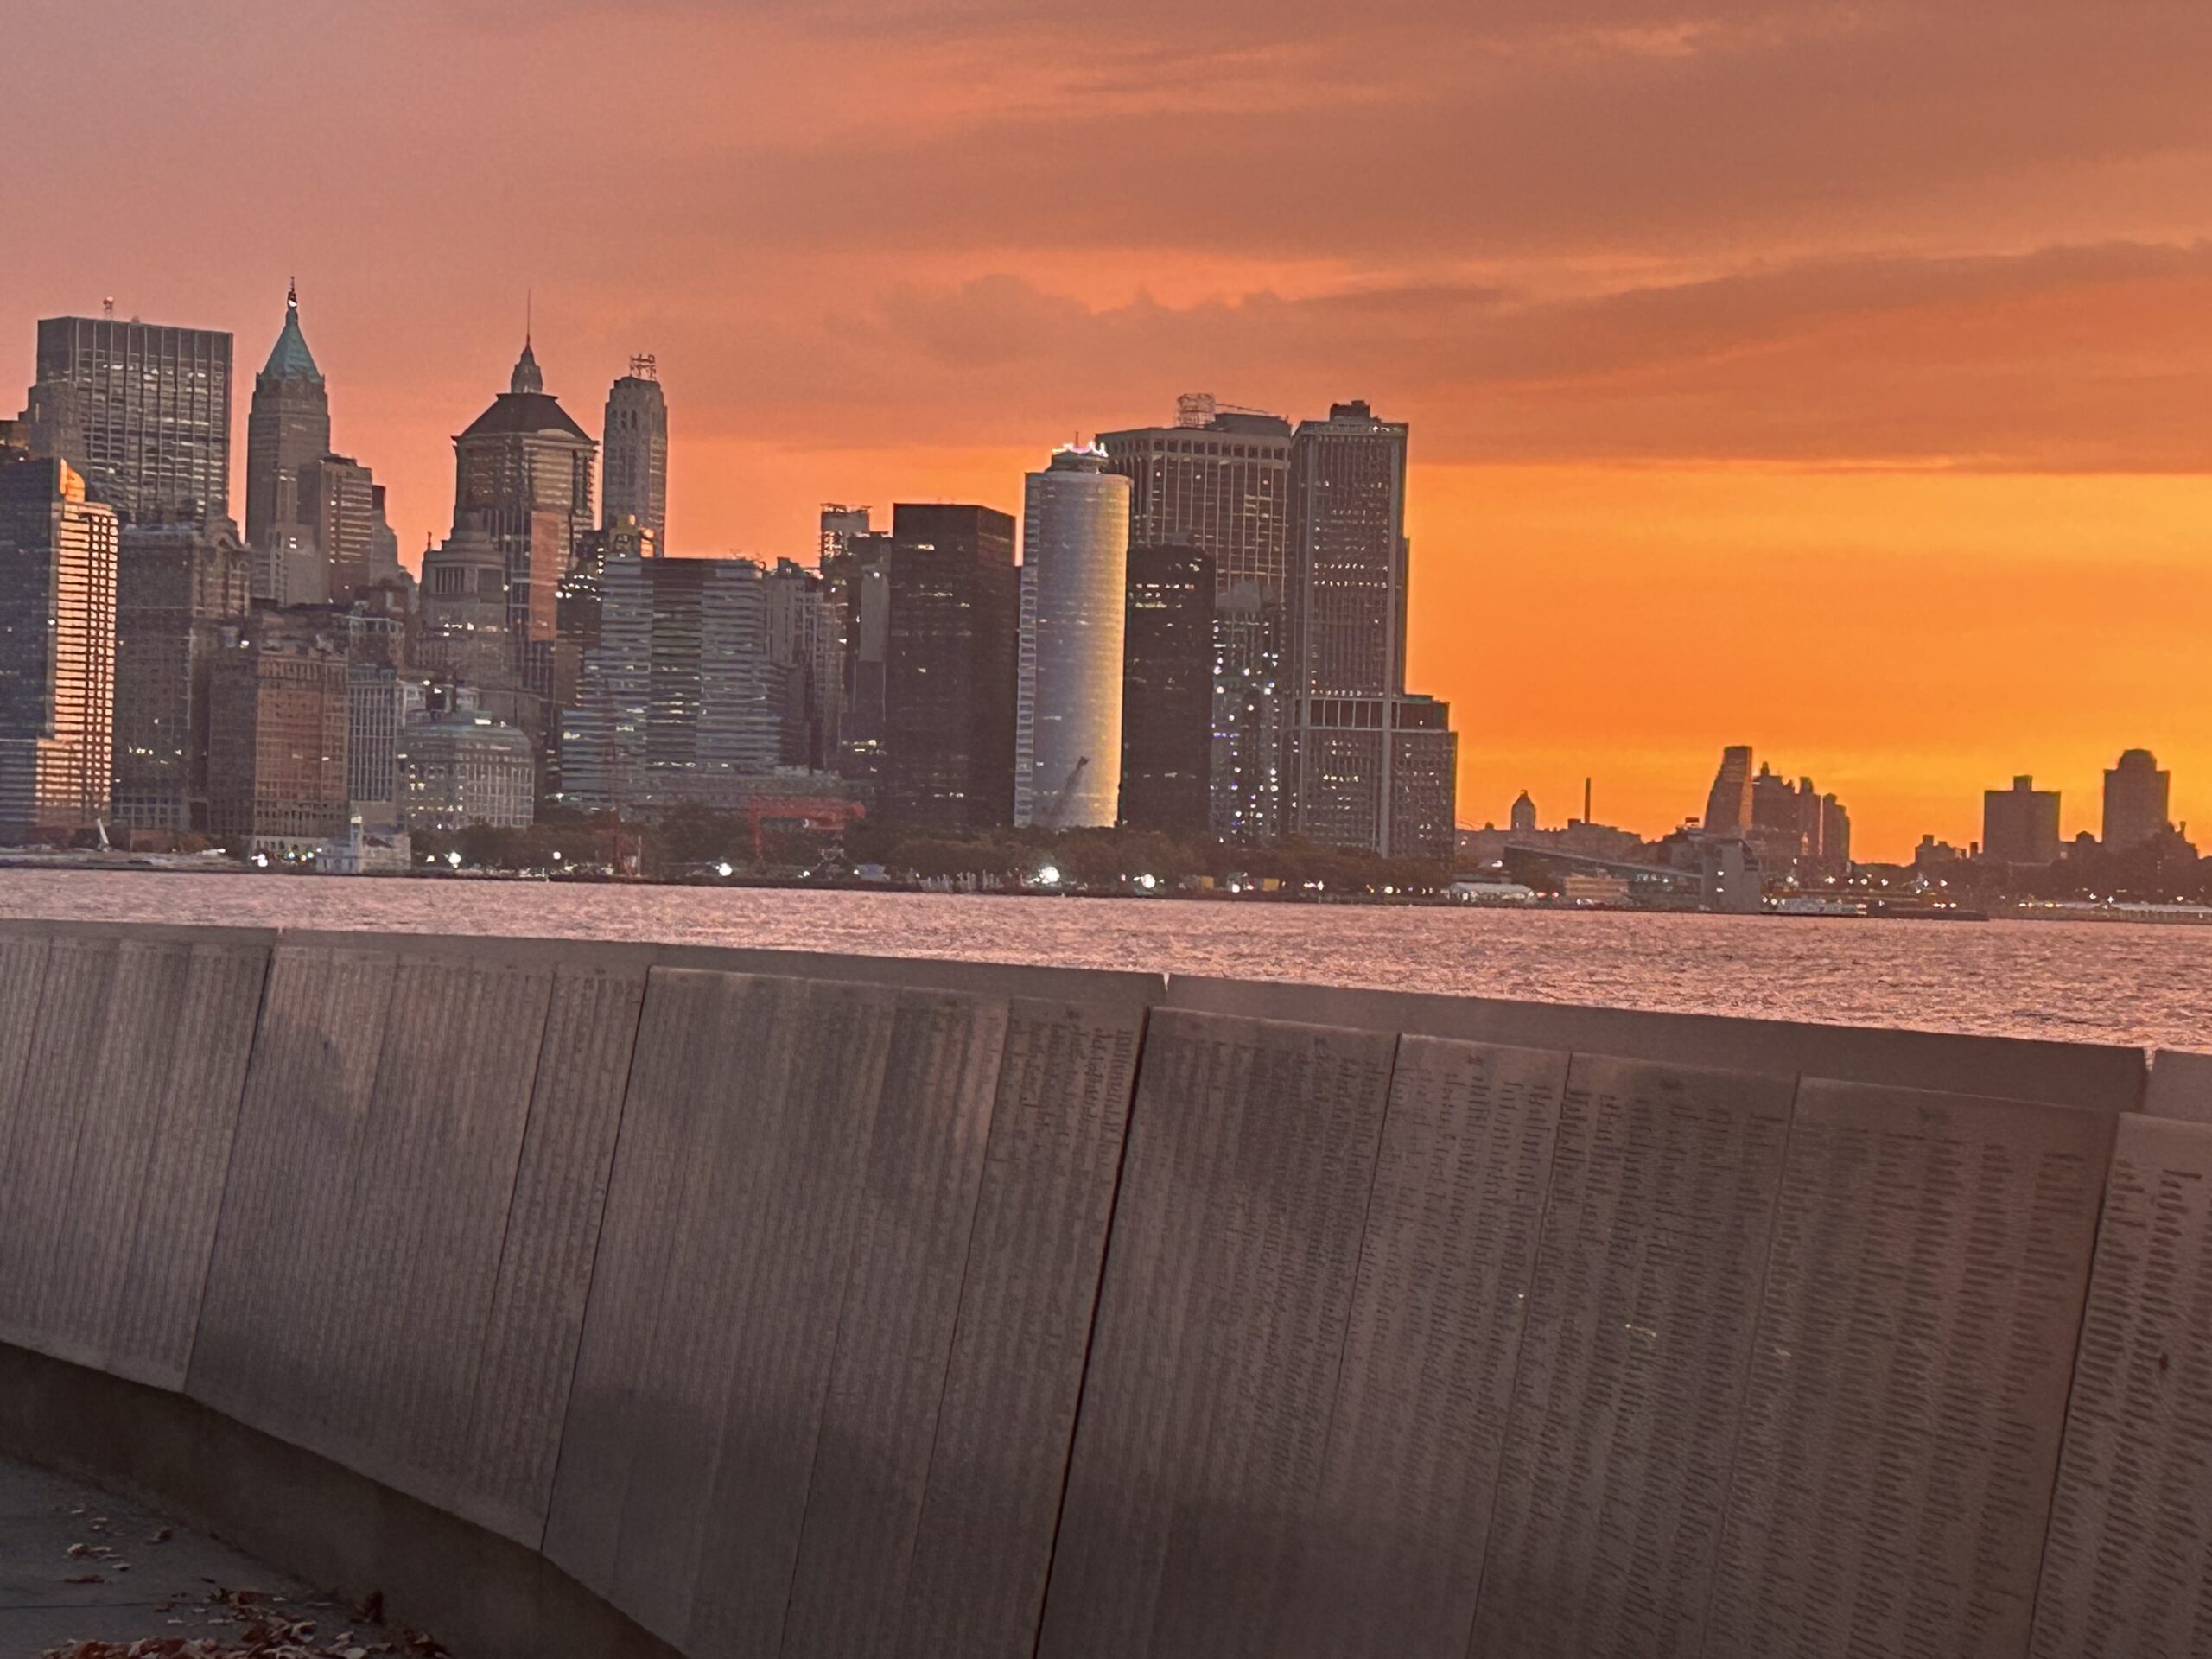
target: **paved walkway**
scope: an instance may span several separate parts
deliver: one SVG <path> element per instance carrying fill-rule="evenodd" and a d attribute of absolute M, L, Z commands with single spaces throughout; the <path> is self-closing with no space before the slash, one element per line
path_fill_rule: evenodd
<path fill-rule="evenodd" d="M 53 1651 L 74 1656 L 83 1643 L 85 1659 L 121 1659 L 135 1643 L 181 1637 L 187 1659 L 278 1653 L 346 1658 L 437 1653 L 435 1645 L 411 1643 L 232 1549 L 172 1523 L 143 1506 L 22 1463 L 0 1459 L 0 1659 L 36 1659 Z"/>

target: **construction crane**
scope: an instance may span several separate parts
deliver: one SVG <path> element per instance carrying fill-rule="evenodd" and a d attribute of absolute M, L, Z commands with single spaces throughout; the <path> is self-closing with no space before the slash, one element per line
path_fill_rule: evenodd
<path fill-rule="evenodd" d="M 1090 757 L 1080 757 L 1071 769 L 1060 787 L 1034 819 L 1037 827 L 1050 831 L 1058 831 L 1060 828 L 1077 783 L 1089 764 Z"/>

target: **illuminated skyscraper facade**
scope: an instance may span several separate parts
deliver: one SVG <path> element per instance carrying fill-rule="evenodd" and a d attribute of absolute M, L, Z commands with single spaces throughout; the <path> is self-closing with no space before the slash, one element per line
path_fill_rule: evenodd
<path fill-rule="evenodd" d="M 1014 823 L 1053 829 L 1110 827 L 1118 821 L 1122 740 L 1124 650 L 1128 599 L 1130 481 L 1109 471 L 1102 451 L 1071 448 L 1053 455 L 1047 470 L 1027 476 L 1022 547 Z"/>
<path fill-rule="evenodd" d="M 92 825 L 108 812 L 111 797 L 118 518 L 111 507 L 88 500 L 86 481 L 63 460 L 39 459 L 0 463 L 0 842 L 58 839 Z"/>

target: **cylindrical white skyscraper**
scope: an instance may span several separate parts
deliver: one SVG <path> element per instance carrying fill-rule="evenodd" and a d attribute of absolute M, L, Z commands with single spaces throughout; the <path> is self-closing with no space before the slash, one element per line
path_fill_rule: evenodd
<path fill-rule="evenodd" d="M 1024 523 L 1019 691 L 1015 766 L 1015 823 L 1050 829 L 1111 827 L 1117 820 L 1122 749 L 1124 649 L 1131 485 L 1128 478 L 1106 472 L 1106 454 L 1095 448 L 1066 448 L 1054 454 L 1047 470 L 1027 475 Z"/>

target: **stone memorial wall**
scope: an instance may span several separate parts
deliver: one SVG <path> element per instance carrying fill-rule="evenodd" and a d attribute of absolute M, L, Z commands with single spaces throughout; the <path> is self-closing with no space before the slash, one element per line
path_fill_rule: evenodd
<path fill-rule="evenodd" d="M 2176 1659 L 2212 1652 L 2212 1058 L 2113 1049 L 1155 977 L 657 945 L 0 925 L 0 1351 L 173 1398 L 442 1513 L 525 1561 L 630 1620 L 639 1650 L 697 1656 L 1682 1659 Z M 0 1431 L 33 1419 L 0 1389 Z M 484 1577 L 489 1599 L 546 1592 Z"/>

